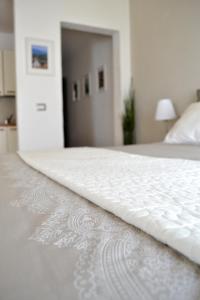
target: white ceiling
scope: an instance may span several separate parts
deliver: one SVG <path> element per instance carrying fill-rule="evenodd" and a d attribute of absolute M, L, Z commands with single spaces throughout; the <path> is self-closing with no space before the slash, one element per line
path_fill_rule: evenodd
<path fill-rule="evenodd" d="M 0 0 L 0 32 L 13 32 L 14 28 L 13 22 L 14 24 L 13 17 L 13 0 Z"/>

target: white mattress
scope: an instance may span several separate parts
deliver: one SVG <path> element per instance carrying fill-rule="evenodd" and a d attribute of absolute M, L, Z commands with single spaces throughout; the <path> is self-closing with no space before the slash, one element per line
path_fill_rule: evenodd
<path fill-rule="evenodd" d="M 186 256 L 193 261 L 200 264 L 200 179 L 200 162 L 180 159 L 155 158 L 151 157 L 130 154 L 102 149 L 84 148 L 45 152 L 20 152 L 21 158 L 28 164 L 54 180 L 65 186 L 96 204 L 118 216 L 125 221 L 141 229 L 154 237 L 158 240 L 170 246 Z"/>

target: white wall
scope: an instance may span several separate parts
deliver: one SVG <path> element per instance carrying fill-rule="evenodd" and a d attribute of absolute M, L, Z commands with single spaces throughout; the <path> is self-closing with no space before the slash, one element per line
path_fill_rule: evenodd
<path fill-rule="evenodd" d="M 15 118 L 15 98 L 11 97 L 0 97 L 0 124 L 4 123 L 5 119 L 6 119 L 12 114 L 13 114 Z M 6 33 L 0 32 L 0 50 L 14 50 L 14 34 L 12 33 Z"/>
<path fill-rule="evenodd" d="M 144 143 L 159 141 L 163 140 L 165 133 L 165 124 L 154 120 L 156 105 L 158 100 L 167 97 L 173 100 L 179 116 L 191 102 L 196 100 L 196 90 L 200 88 L 200 40 L 199 36 L 200 20 L 200 0 L 131 0 L 132 40 L 132 44 L 133 62 L 132 67 L 134 74 L 134 83 L 136 94 L 137 134 L 137 142 Z"/>
<path fill-rule="evenodd" d="M 17 102 L 19 137 L 19 149 L 27 150 L 63 147 L 63 127 L 62 104 L 61 79 L 61 41 L 60 22 L 74 23 L 106 29 L 119 31 L 120 37 L 120 64 L 117 69 L 120 73 L 121 77 L 120 87 L 121 91 L 120 96 L 121 102 L 128 92 L 130 81 L 130 31 L 129 0 L 72 0 L 42 0 L 36 0 L 32 1 L 22 0 L 15 0 L 15 24 L 16 46 L 17 82 Z M 26 64 L 25 41 L 25 37 L 53 40 L 55 47 L 55 72 L 54 76 L 31 76 L 26 74 Z M 47 112 L 38 113 L 35 106 L 37 102 L 45 102 L 47 105 Z M 119 133 L 118 142 L 121 142 L 120 131 L 120 108 L 116 113 L 118 119 Z"/>
<path fill-rule="evenodd" d="M 113 72 L 113 60 L 112 37 L 98 34 L 88 33 L 72 30 L 63 30 L 62 38 L 63 42 L 63 73 L 67 79 L 68 87 L 67 108 L 68 116 L 67 120 L 68 124 L 68 136 L 69 146 L 112 146 L 114 142 L 113 101 L 113 80 L 112 76 Z M 102 92 L 97 91 L 97 71 L 100 66 L 106 66 L 106 90 Z M 83 79 L 86 74 L 90 74 L 91 80 L 91 96 L 87 97 L 84 97 L 83 90 Z M 80 101 L 74 102 L 72 98 L 72 84 L 78 79 L 80 83 Z"/>

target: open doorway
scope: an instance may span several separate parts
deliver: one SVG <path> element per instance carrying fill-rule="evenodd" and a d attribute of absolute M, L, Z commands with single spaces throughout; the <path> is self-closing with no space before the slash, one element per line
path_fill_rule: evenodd
<path fill-rule="evenodd" d="M 64 129 L 65 147 L 94 146 L 102 147 L 115 145 L 114 110 L 114 74 L 113 39 L 112 35 L 91 32 L 70 28 L 62 27 L 62 58 L 63 80 L 63 103 Z"/>

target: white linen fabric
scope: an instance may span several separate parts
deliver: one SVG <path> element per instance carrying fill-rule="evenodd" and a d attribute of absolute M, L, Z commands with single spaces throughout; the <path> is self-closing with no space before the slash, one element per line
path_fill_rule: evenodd
<path fill-rule="evenodd" d="M 140 230 L 124 222 L 118 218 L 69 190 L 29 167 L 14 154 L 0 156 L 0 279 L 0 300 L 7 300 L 91 300 L 200 300 L 200 268 L 181 255 L 152 238 Z M 151 152 L 149 147 L 145 150 L 148 155 L 161 153 L 159 145 L 154 145 Z M 132 146 L 132 151 L 137 151 L 142 146 Z M 181 156 L 181 151 L 175 150 L 174 156 Z M 170 146 L 165 144 L 165 150 L 168 154 Z M 122 151 L 127 151 L 126 147 L 122 147 Z M 181 150 L 188 150 L 184 145 Z"/>
<path fill-rule="evenodd" d="M 111 212 L 125 221 L 141 229 L 155 238 L 177 250 L 196 263 L 200 264 L 200 161 L 196 161 L 177 159 L 155 158 L 136 155 L 102 149 L 88 148 L 78 148 L 57 151 L 41 152 L 19 152 L 21 158 L 28 164 L 54 180 L 103 208 Z"/>
<path fill-rule="evenodd" d="M 189 106 L 181 117 L 172 128 L 167 135 L 164 141 L 165 143 L 174 144 L 200 144 L 200 103 L 193 103 L 193 104 Z"/>

